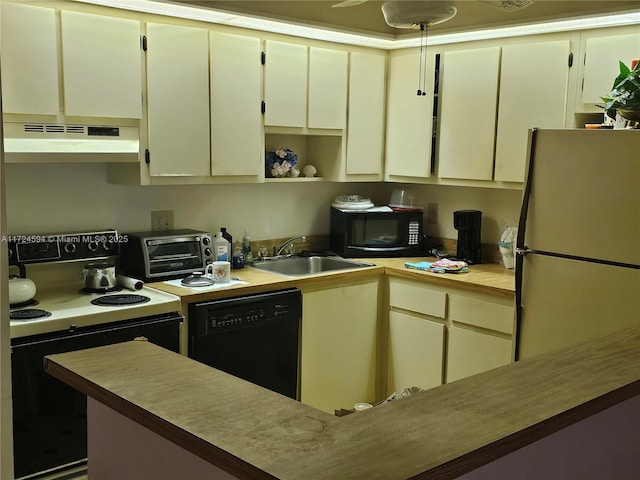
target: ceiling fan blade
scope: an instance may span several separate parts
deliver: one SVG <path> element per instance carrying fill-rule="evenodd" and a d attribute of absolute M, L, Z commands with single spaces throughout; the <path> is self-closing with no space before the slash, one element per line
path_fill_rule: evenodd
<path fill-rule="evenodd" d="M 332 5 L 332 7 L 346 7 L 355 6 L 366 2 L 368 0 L 345 0 L 343 1 Z"/>

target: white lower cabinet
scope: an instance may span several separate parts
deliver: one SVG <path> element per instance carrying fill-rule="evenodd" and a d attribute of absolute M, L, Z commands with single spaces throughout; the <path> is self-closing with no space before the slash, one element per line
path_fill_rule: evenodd
<path fill-rule="evenodd" d="M 332 414 L 338 408 L 352 408 L 355 403 L 376 401 L 378 305 L 379 278 L 364 283 L 339 286 L 313 291 L 303 291 L 303 310 L 301 344 L 301 402 Z"/>
<path fill-rule="evenodd" d="M 443 380 L 443 357 L 445 341 L 445 324 L 395 311 L 389 311 L 389 331 L 387 377 L 387 389 L 389 393 L 400 391 L 404 388 L 416 386 L 426 389 L 441 385 Z"/>
<path fill-rule="evenodd" d="M 448 328 L 448 340 L 446 378 L 447 383 L 511 363 L 512 359 L 512 340 L 494 335 L 489 332 L 480 332 L 463 328 L 453 325 Z"/>
<path fill-rule="evenodd" d="M 515 314 L 514 299 L 510 296 L 493 295 L 452 287 L 443 287 L 432 283 L 393 278 L 389 278 L 389 317 L 387 363 L 387 395 L 407 387 L 415 386 L 427 389 L 510 363 L 514 359 Z"/>

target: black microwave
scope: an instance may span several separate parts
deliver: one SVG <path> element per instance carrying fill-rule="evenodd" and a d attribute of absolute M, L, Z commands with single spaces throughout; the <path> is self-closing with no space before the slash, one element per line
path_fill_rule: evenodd
<path fill-rule="evenodd" d="M 423 211 L 375 211 L 339 210 L 332 206 L 330 221 L 330 246 L 332 251 L 344 257 L 390 257 L 419 256 L 423 254 L 421 246 L 423 221 Z"/>

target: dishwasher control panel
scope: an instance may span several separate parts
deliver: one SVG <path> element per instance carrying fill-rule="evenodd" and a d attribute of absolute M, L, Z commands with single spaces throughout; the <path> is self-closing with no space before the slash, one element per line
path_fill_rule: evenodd
<path fill-rule="evenodd" d="M 230 329 L 245 328 L 254 325 L 269 323 L 293 316 L 294 317 L 301 318 L 301 295 L 298 289 L 291 289 L 219 300 L 189 305 L 189 330 L 192 335 L 198 336 L 207 335 L 223 329 Z"/>

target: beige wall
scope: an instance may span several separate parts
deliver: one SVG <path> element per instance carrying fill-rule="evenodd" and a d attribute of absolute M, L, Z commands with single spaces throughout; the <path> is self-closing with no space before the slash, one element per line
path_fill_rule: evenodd
<path fill-rule="evenodd" d="M 329 233 L 329 206 L 336 195 L 353 193 L 370 196 L 376 204 L 387 204 L 393 188 L 409 188 L 416 191 L 419 204 L 439 203 L 439 225 L 427 225 L 427 234 L 457 239 L 457 233 L 453 228 L 453 211 L 459 209 L 477 209 L 483 211 L 483 242 L 498 243 L 500 221 L 517 219 L 521 192 L 517 191 L 429 185 L 425 186 L 376 183 L 333 183 L 329 182 L 175 186 L 136 186 L 108 184 L 105 164 L 61 164 L 25 165 L 7 164 L 6 168 L 7 210 L 8 231 L 12 234 L 63 233 L 115 227 L 121 232 L 151 229 L 150 210 L 174 210 L 174 228 L 191 228 L 215 231 L 223 225 L 238 239 L 247 228 L 254 240 L 286 237 L 301 234 L 320 235 Z"/>
<path fill-rule="evenodd" d="M 0 445 L 0 480 L 9 480 L 13 478 L 12 417 L 11 397 L 10 342 L 8 287 L 8 258 L 6 242 L 1 241 L 7 233 L 5 209 L 6 205 L 4 165 L 4 157 L 2 143 L 0 143 L 0 320 Z M 0 139 L 2 139 L 2 127 L 0 123 Z M 2 111 L 0 100 L 0 116 Z"/>

